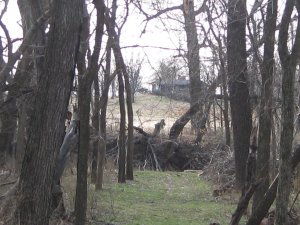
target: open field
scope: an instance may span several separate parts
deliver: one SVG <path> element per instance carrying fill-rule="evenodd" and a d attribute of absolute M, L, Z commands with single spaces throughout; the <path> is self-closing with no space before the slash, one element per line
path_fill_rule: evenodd
<path fill-rule="evenodd" d="M 228 224 L 237 203 L 237 193 L 224 194 L 221 198 L 212 197 L 212 192 L 214 188 L 211 183 L 206 181 L 196 173 L 184 172 L 165 172 L 143 171 L 135 171 L 135 180 L 122 184 L 117 184 L 115 180 L 116 173 L 113 169 L 108 174 L 106 173 L 106 183 L 103 191 L 94 192 L 94 186 L 90 184 L 88 202 L 89 224 L 93 225 L 100 224 L 129 225 L 207 225 L 212 222 L 218 222 L 221 224 Z M 74 190 L 74 177 L 70 176 L 63 179 L 65 190 Z M 75 191 L 68 191 L 67 200 L 73 206 L 72 199 Z"/>
<path fill-rule="evenodd" d="M 144 128 L 146 130 L 152 130 L 157 122 L 160 122 L 161 119 L 165 119 L 166 126 L 165 127 L 165 131 L 168 131 L 169 129 L 176 120 L 178 118 L 189 108 L 189 103 L 180 101 L 176 101 L 163 96 L 159 96 L 150 94 L 143 94 L 137 93 L 135 99 L 135 103 L 133 103 L 134 121 L 134 125 Z M 118 98 L 114 98 L 109 100 L 108 104 L 107 117 L 108 129 L 112 130 L 118 126 L 119 116 L 119 107 Z"/>

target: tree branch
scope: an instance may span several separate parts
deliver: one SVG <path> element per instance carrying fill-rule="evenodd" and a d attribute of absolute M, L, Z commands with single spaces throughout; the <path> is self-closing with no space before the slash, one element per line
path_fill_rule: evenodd
<path fill-rule="evenodd" d="M 282 17 L 281 24 L 279 31 L 279 39 L 278 50 L 281 61 L 285 61 L 286 57 L 287 59 L 289 55 L 288 44 L 287 46 L 288 40 L 288 33 L 289 25 L 291 21 L 291 14 L 292 14 L 295 3 L 295 0 L 287 0 L 285 9 Z"/>
<path fill-rule="evenodd" d="M 45 23 L 48 19 L 50 16 L 50 11 L 48 10 L 34 23 L 33 24 L 26 34 L 23 40 L 23 41 L 19 47 L 16 51 L 17 52 L 12 53 L 11 57 L 9 57 L 7 62 L 0 72 L 0 83 L 4 83 L 2 82 L 6 80 L 5 79 L 9 74 L 15 64 L 19 59 L 23 53 L 27 50 L 28 46 L 30 46 L 30 43 L 35 34 L 39 27 Z"/>

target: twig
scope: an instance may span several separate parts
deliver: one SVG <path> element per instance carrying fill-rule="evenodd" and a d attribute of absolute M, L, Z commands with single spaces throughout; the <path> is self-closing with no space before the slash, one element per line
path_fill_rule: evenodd
<path fill-rule="evenodd" d="M 4 186 L 13 184 L 17 182 L 17 180 L 13 180 L 15 181 L 12 181 L 0 184 L 1 187 Z"/>
<path fill-rule="evenodd" d="M 2 81 L 3 82 L 7 76 L 7 75 L 12 69 L 14 65 L 19 59 L 23 53 L 28 47 L 34 36 L 39 27 L 47 21 L 50 16 L 50 12 L 48 9 L 41 17 L 37 19 L 37 20 L 31 27 L 27 32 L 24 38 L 22 43 L 19 47 L 15 52 L 11 54 L 11 56 L 8 60 L 6 64 L 2 69 L 0 72 L 0 81 Z"/>
<path fill-rule="evenodd" d="M 132 127 L 139 133 L 147 137 L 148 137 L 152 136 L 146 132 L 141 128 L 134 126 Z"/>
<path fill-rule="evenodd" d="M 156 155 L 152 146 L 150 142 L 150 139 L 148 139 L 148 145 L 149 145 L 154 159 L 156 164 L 156 170 L 161 171 L 161 168 L 158 162 Z"/>
<path fill-rule="evenodd" d="M 289 213 L 290 214 L 295 204 L 295 203 L 297 200 L 299 196 L 300 192 L 300 190 L 299 190 L 290 208 Z"/>

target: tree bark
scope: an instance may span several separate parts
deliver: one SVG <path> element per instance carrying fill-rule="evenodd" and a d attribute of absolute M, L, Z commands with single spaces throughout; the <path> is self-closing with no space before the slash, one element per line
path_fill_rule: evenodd
<path fill-rule="evenodd" d="M 111 71 L 111 49 L 112 41 L 111 37 L 109 37 L 106 48 L 107 53 L 106 54 L 106 63 L 104 83 L 104 89 L 102 92 L 101 101 L 102 103 L 100 107 L 101 108 L 100 119 L 100 147 L 98 157 L 97 179 L 96 184 L 96 190 L 98 190 L 102 189 L 103 183 L 104 168 L 105 164 L 106 146 L 106 117 L 108 98 L 109 87 L 110 85 L 109 79 Z"/>
<path fill-rule="evenodd" d="M 97 176 L 97 163 L 98 153 L 100 146 L 100 125 L 100 119 L 99 121 L 100 113 L 100 97 L 99 80 L 98 75 L 96 75 L 93 83 L 94 85 L 94 105 L 92 119 L 92 125 L 94 133 L 97 139 L 93 140 L 92 160 L 91 173 L 91 182 L 94 184 L 96 184 Z"/>
<path fill-rule="evenodd" d="M 204 107 L 205 103 L 207 104 L 206 108 L 206 112 L 202 113 L 201 119 L 200 119 L 198 123 L 199 123 L 200 127 L 202 127 L 206 125 L 209 110 L 212 103 L 214 94 L 217 86 L 220 81 L 221 77 L 219 76 L 218 76 L 215 81 L 211 84 L 207 91 L 196 104 L 192 106 L 181 116 L 176 120 L 170 129 L 169 138 L 170 142 L 168 142 L 164 150 L 165 160 L 167 161 L 170 154 L 173 150 L 175 143 L 174 143 L 179 136 L 186 124 L 191 120 L 192 116 L 196 114 L 200 109 Z M 166 162 L 161 166 L 165 167 L 167 166 L 167 162 Z"/>
<path fill-rule="evenodd" d="M 52 21 L 51 19 L 42 73 L 37 77 L 40 77 L 34 101 L 34 110 L 35 114 L 30 121 L 28 140 L 26 145 L 25 154 L 23 162 L 18 189 L 18 204 L 14 216 L 14 220 L 13 224 L 32 225 L 49 224 L 51 193 L 56 156 L 58 152 L 64 130 L 64 123 L 73 80 L 75 71 L 74 66 L 80 21 L 82 14 L 82 4 L 80 0 L 66 0 L 63 5 L 59 0 L 54 0 L 52 6 Z"/>
<path fill-rule="evenodd" d="M 77 169 L 77 179 L 75 203 L 75 217 L 76 215 L 75 224 L 78 225 L 82 225 L 86 223 L 87 197 L 87 180 L 88 158 L 90 132 L 89 128 L 90 116 L 91 90 L 91 86 L 96 76 L 98 76 L 99 65 L 98 64 L 104 30 L 104 15 L 105 9 L 103 0 L 93 2 L 97 12 L 97 16 L 95 42 L 88 68 L 87 69 L 85 59 L 89 42 L 89 15 L 87 11 L 86 5 L 85 5 L 83 26 L 82 27 L 80 52 L 78 60 L 79 84 L 78 102 L 80 123 L 79 145 Z"/>
<path fill-rule="evenodd" d="M 277 175 L 268 189 L 263 198 L 259 203 L 259 204 L 252 213 L 246 224 L 247 225 L 258 225 L 267 214 L 276 197 L 278 184 L 278 175 Z M 294 152 L 291 161 L 291 167 L 293 171 L 295 170 L 300 161 L 300 145 L 296 145 L 294 149 Z"/>
<path fill-rule="evenodd" d="M 78 225 L 84 225 L 86 222 L 87 198 L 87 180 L 88 158 L 89 146 L 90 134 L 89 125 L 90 113 L 91 91 L 91 87 L 87 83 L 87 79 L 84 77 L 79 78 L 79 83 L 78 102 L 80 123 L 79 130 L 79 148 L 78 152 L 77 173 L 76 191 L 75 204 L 75 213 L 76 217 L 75 224 Z"/>
<path fill-rule="evenodd" d="M 269 172 L 270 164 L 270 143 L 271 139 L 272 117 L 272 94 L 274 63 L 274 58 L 275 36 L 277 13 L 278 0 L 273 0 L 268 2 L 267 8 L 267 12 L 266 21 L 264 25 L 264 53 L 263 60 L 260 66 L 262 79 L 261 96 L 261 100 L 259 114 L 258 144 L 257 157 L 257 169 L 256 167 L 257 180 L 262 180 L 262 182 L 257 188 L 253 197 L 253 202 L 252 209 L 254 210 L 257 206 L 264 195 L 269 186 L 270 182 L 270 170 Z"/>
<path fill-rule="evenodd" d="M 245 40 L 246 30 L 246 20 L 247 16 L 246 9 L 246 0 L 228 0 L 228 17 L 227 40 L 228 75 L 229 77 L 229 88 L 231 112 L 232 124 L 233 129 L 234 151 L 235 160 L 236 182 L 237 187 L 241 189 L 244 186 L 245 180 L 246 161 L 248 157 L 252 122 L 251 121 L 251 112 L 249 98 L 249 89 L 246 81 L 247 69 L 246 38 Z"/>
<path fill-rule="evenodd" d="M 119 64 L 124 78 L 125 83 L 126 97 L 127 114 L 128 122 L 128 135 L 127 140 L 126 171 L 126 178 L 130 180 L 133 180 L 133 147 L 134 149 L 133 140 L 133 116 L 132 101 L 131 97 L 132 97 L 131 89 L 129 80 L 129 76 L 127 72 L 126 68 L 119 43 L 119 38 L 115 35 L 114 34 L 115 41 L 113 47 L 115 57 L 116 61 L 116 64 Z"/>
<path fill-rule="evenodd" d="M 119 94 L 120 115 L 120 123 L 119 140 L 118 142 L 119 152 L 118 167 L 119 165 L 118 174 L 118 182 L 121 183 L 125 183 L 126 181 L 126 173 L 125 169 L 126 157 L 126 147 L 125 149 L 126 141 L 126 112 L 125 108 L 124 87 L 124 83 L 121 68 L 117 68 L 118 72 Z"/>
<path fill-rule="evenodd" d="M 182 4 L 186 7 L 183 7 L 184 22 L 184 26 L 187 39 L 187 50 L 188 48 L 187 57 L 188 67 L 189 73 L 190 85 L 189 89 L 190 93 L 190 103 L 191 107 L 196 104 L 199 100 L 202 93 L 202 83 L 200 79 L 200 64 L 199 49 L 200 51 L 198 40 L 198 36 L 197 32 L 195 15 L 196 15 L 194 8 L 194 0 L 189 0 L 187 4 Z M 198 129 L 197 124 L 197 120 L 201 118 L 201 115 L 197 116 L 195 114 L 192 119 L 192 124 L 193 128 Z M 202 108 L 197 111 L 201 112 Z M 187 0 L 183 0 L 183 2 L 185 1 Z"/>
<path fill-rule="evenodd" d="M 123 78 L 121 79 L 119 75 L 123 75 L 125 84 L 126 96 L 127 116 L 128 120 L 128 135 L 127 139 L 126 172 L 126 178 L 133 181 L 133 147 L 134 149 L 133 140 L 133 120 L 132 97 L 132 92 L 130 84 L 129 76 L 123 57 L 120 46 L 120 42 L 118 34 L 114 31 L 115 20 L 112 16 L 110 19 L 108 14 L 107 16 L 107 26 L 110 26 L 108 32 L 111 38 L 113 38 L 113 43 L 112 47 L 114 54 L 116 63 L 118 66 L 117 70 L 118 76 L 119 85 L 119 88 L 124 88 Z M 121 93 L 122 94 L 119 98 L 121 119 L 120 126 L 123 125 L 122 114 L 126 113 L 123 109 L 123 103 L 124 93 Z M 120 162 L 121 158 L 123 161 L 123 154 L 120 153 L 119 166 L 123 167 L 123 162 Z M 120 181 L 123 182 L 123 175 L 119 174 Z M 113 7 L 116 8 L 116 1 L 113 2 Z M 119 172 L 123 173 L 123 168 L 119 168 Z M 123 128 L 120 127 L 120 133 L 123 132 Z M 119 145 L 119 149 L 123 147 Z M 120 137 L 124 135 L 120 134 Z M 120 89 L 118 93 L 120 94 Z M 124 164 L 125 167 L 125 161 Z"/>
<path fill-rule="evenodd" d="M 229 111 L 229 103 L 228 90 L 227 92 L 228 86 L 228 77 L 226 69 L 226 65 L 225 61 L 226 59 L 225 55 L 223 51 L 223 43 L 222 38 L 220 34 L 218 36 L 214 29 L 210 29 L 214 37 L 218 44 L 218 57 L 220 62 L 220 66 L 221 86 L 221 91 L 224 97 L 223 99 L 224 101 L 224 110 L 221 106 L 220 109 L 221 111 L 222 109 L 221 116 L 223 111 L 224 118 L 225 132 L 225 142 L 227 146 L 230 146 L 231 140 L 230 128 Z M 213 19 L 210 11 L 207 8 L 208 21 L 211 27 L 213 27 Z"/>
<path fill-rule="evenodd" d="M 281 22 L 279 34 L 278 50 L 283 73 L 282 80 L 282 123 L 280 142 L 280 151 L 279 172 L 277 196 L 276 203 L 275 224 L 279 225 L 286 224 L 288 209 L 289 197 L 291 189 L 292 172 L 291 163 L 292 152 L 293 134 L 294 110 L 294 93 L 295 73 L 300 54 L 300 6 L 298 1 L 292 0 L 287 0 Z M 296 34 L 293 46 L 289 54 L 288 42 L 289 26 L 291 22 L 291 17 L 295 4 L 298 12 L 298 20 Z"/>

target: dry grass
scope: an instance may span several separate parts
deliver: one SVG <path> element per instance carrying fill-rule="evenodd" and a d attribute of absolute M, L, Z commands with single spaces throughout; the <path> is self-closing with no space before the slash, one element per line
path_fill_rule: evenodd
<path fill-rule="evenodd" d="M 138 93 L 133 104 L 134 120 L 134 125 L 144 128 L 146 130 L 153 130 L 155 124 L 161 120 L 161 119 L 165 119 L 166 125 L 164 131 L 168 132 L 169 129 L 179 116 L 181 116 L 189 107 L 189 103 L 180 101 L 176 101 L 163 96 L 158 96 L 150 94 L 142 94 Z M 117 129 L 119 122 L 119 107 L 118 98 L 108 100 L 110 101 L 108 103 L 107 117 L 108 127 L 112 131 Z"/>

